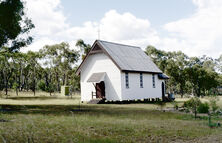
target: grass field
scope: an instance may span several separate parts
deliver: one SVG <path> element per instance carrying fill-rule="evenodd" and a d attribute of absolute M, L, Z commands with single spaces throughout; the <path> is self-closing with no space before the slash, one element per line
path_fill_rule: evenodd
<path fill-rule="evenodd" d="M 0 142 L 12 143 L 25 142 L 46 143 L 61 142 L 69 143 L 76 142 L 157 142 L 222 142 L 222 128 L 209 128 L 207 125 L 208 120 L 205 118 L 195 120 L 190 114 L 184 114 L 168 112 L 165 112 L 158 110 L 159 106 L 155 104 L 106 104 L 98 105 L 80 104 L 79 100 L 79 96 L 74 96 L 73 99 L 44 96 L 39 96 L 33 97 L 27 95 L 20 97 L 11 96 L 10 99 L 0 98 L 1 111 L 0 118 L 5 120 L 7 122 L 0 122 Z M 216 118 L 213 120 L 222 123 L 222 119 Z M 173 106 L 169 102 L 166 106 L 167 107 Z M 184 100 L 178 99 L 179 104 Z"/>

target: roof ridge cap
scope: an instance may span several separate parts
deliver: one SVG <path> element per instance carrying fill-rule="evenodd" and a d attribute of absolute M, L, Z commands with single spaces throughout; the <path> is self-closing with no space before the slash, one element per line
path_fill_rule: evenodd
<path fill-rule="evenodd" d="M 142 49 L 140 47 L 136 46 L 135 46 L 124 44 L 112 42 L 101 40 L 96 40 L 100 42 L 104 42 L 113 44 L 118 45 L 127 46 L 133 48 L 137 48 Z"/>

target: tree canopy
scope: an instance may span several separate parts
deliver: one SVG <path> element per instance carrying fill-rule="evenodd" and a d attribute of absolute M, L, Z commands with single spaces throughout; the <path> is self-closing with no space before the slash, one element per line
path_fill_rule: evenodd
<path fill-rule="evenodd" d="M 0 50 L 1 50 L 3 46 L 7 46 L 10 51 L 17 50 L 20 48 L 30 44 L 31 43 L 33 39 L 31 36 L 27 36 L 27 35 L 33 27 L 34 29 L 34 24 L 32 24 L 32 20 L 27 17 L 26 16 L 24 10 L 24 2 L 23 2 L 20 0 L 2 0 L 4 1 L 0 1 Z"/>
<path fill-rule="evenodd" d="M 222 55 L 218 59 L 214 59 L 205 55 L 201 57 L 189 57 L 180 51 L 176 52 L 168 52 L 156 49 L 155 47 L 151 46 L 147 46 L 146 51 L 145 51 L 147 55 L 149 55 L 152 59 L 163 72 L 164 72 L 171 77 L 170 78 L 167 83 L 168 87 L 168 92 L 179 93 L 182 97 L 185 93 L 192 94 L 199 96 L 203 96 L 207 94 L 213 94 L 216 92 L 216 88 L 221 85 L 221 75 L 217 72 L 220 72 Z"/>

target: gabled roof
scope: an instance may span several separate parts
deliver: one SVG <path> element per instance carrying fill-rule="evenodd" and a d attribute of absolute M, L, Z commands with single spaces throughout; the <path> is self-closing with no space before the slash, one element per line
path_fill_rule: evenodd
<path fill-rule="evenodd" d="M 100 51 L 104 52 L 116 65 L 121 71 L 135 72 L 139 72 L 158 73 L 162 73 L 162 72 L 153 62 L 150 57 L 146 55 L 144 51 L 139 47 L 126 45 L 115 43 L 100 40 L 96 40 L 93 45 L 89 53 L 88 53 L 83 61 L 78 68 L 76 73 L 79 74 L 81 70 L 81 68 L 84 63 L 89 55 L 95 53 L 96 49 L 97 51 L 99 46 Z"/>

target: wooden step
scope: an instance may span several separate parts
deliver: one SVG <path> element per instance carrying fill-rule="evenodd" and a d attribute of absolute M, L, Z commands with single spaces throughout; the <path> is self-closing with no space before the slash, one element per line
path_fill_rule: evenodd
<path fill-rule="evenodd" d="M 86 103 L 89 104 L 98 104 L 104 102 L 104 99 L 100 98 L 96 99 L 93 99 Z"/>

